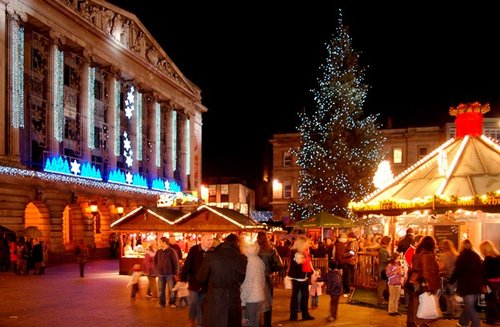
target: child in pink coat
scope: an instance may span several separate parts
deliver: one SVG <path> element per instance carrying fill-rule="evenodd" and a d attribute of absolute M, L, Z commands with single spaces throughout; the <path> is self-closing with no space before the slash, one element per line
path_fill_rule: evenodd
<path fill-rule="evenodd" d="M 399 253 L 396 252 L 392 253 L 391 258 L 386 268 L 386 274 L 388 278 L 389 301 L 388 302 L 388 311 L 390 316 L 401 315 L 398 311 L 399 302 L 401 291 L 401 285 L 403 281 L 403 268 L 401 262 Z"/>
<path fill-rule="evenodd" d="M 318 282 L 318 278 L 320 278 L 320 270 L 316 268 L 311 276 L 311 283 L 309 286 L 309 293 L 311 297 L 311 309 L 315 309 L 318 307 L 319 303 L 319 296 L 322 295 L 322 287 L 324 283 L 325 282 L 319 281 Z"/>

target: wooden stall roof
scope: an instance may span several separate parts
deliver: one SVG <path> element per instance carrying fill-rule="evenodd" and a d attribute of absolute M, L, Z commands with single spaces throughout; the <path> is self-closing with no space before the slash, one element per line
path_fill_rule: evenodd
<path fill-rule="evenodd" d="M 189 232 L 192 231 L 223 232 L 246 231 L 252 231 L 265 230 L 265 226 L 256 221 L 251 218 L 231 209 L 202 205 L 188 215 L 180 218 L 176 223 L 176 230 Z"/>
<path fill-rule="evenodd" d="M 149 231 L 204 232 L 224 232 L 265 230 L 265 226 L 249 217 L 231 209 L 214 207 L 205 205 L 202 205 L 190 213 L 185 213 L 177 209 L 165 208 L 155 208 L 139 207 L 111 224 L 111 229 L 122 231 Z"/>
<path fill-rule="evenodd" d="M 111 224 L 111 229 L 123 231 L 170 231 L 175 230 L 174 224 L 181 217 L 187 214 L 177 209 L 163 208 L 149 208 L 141 206 L 122 217 Z"/>

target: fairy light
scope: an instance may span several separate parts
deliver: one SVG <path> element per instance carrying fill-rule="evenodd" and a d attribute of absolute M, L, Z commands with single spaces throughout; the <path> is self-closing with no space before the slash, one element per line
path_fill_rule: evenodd
<path fill-rule="evenodd" d="M 142 93 L 138 92 L 137 91 L 136 108 L 136 117 L 137 121 L 136 128 L 136 159 L 140 161 L 142 161 L 142 149 L 143 145 L 142 134 L 142 121 L 143 117 L 142 108 Z"/>
<path fill-rule="evenodd" d="M 174 109 L 174 111 L 172 111 L 172 129 L 171 127 L 172 133 L 171 137 L 172 147 L 172 165 L 173 171 L 175 171 L 177 167 L 177 154 L 176 156 L 177 150 L 177 113 Z"/>
<path fill-rule="evenodd" d="M 186 174 L 189 175 L 190 173 L 190 161 L 191 151 L 190 144 L 191 140 L 190 125 L 190 119 L 186 119 Z"/>
<path fill-rule="evenodd" d="M 155 163 L 157 167 L 161 167 L 161 110 L 160 105 L 157 101 L 155 104 L 155 123 L 156 127 L 155 140 Z"/>
<path fill-rule="evenodd" d="M 10 26 L 11 32 L 10 36 L 11 48 L 10 47 L 11 55 L 10 80 L 12 88 L 11 89 L 11 108 L 12 112 L 11 117 L 11 124 L 13 128 L 24 128 L 24 28 L 19 25 L 15 19 L 10 19 Z"/>
<path fill-rule="evenodd" d="M 131 185 L 127 185 L 114 183 L 110 183 L 83 178 L 70 175 L 66 175 L 41 172 L 10 167 L 0 166 L 0 175 L 5 175 L 24 178 L 38 179 L 42 181 L 62 183 L 74 186 L 90 187 L 103 190 L 127 192 L 133 194 L 142 194 L 152 196 L 159 196 L 166 193 L 164 192 L 153 190 L 142 187 L 136 187 Z"/>
<path fill-rule="evenodd" d="M 88 108 L 88 132 L 87 145 L 89 149 L 95 149 L 95 92 L 95 67 L 88 67 L 88 86 L 87 90 Z"/>
<path fill-rule="evenodd" d="M 119 157 L 120 153 L 120 101 L 121 97 L 120 96 L 120 92 L 121 86 L 119 81 L 115 80 L 114 89 L 114 97 L 115 101 L 114 114 L 114 155 Z"/>
<path fill-rule="evenodd" d="M 352 46 L 352 39 L 345 26 L 340 12 L 336 33 L 326 45 L 327 54 L 324 62 L 320 67 L 320 76 L 317 81 L 318 85 L 312 92 L 315 104 L 314 110 L 310 113 L 303 112 L 299 114 L 300 123 L 297 128 L 300 134 L 300 148 L 291 150 L 297 157 L 296 163 L 299 168 L 297 187 L 298 198 L 289 204 L 289 210 L 293 217 L 307 218 L 318 212 L 324 211 L 346 217 L 351 214 L 346 208 L 350 200 L 359 198 L 371 191 L 373 174 L 377 166 L 383 159 L 383 145 L 385 138 L 380 131 L 376 115 L 365 115 L 362 110 L 368 91 L 368 86 L 365 82 L 365 68 L 359 63 L 359 55 Z"/>
<path fill-rule="evenodd" d="M 62 142 L 64 138 L 64 70 L 64 52 L 59 50 L 55 44 L 54 47 L 54 60 L 53 83 L 53 101 L 54 133 L 54 137 L 58 142 Z"/>

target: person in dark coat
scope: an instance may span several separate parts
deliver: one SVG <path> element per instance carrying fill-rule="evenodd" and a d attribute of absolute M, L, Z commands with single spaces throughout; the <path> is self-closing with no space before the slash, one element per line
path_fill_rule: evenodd
<path fill-rule="evenodd" d="M 333 261 L 329 261 L 328 267 L 329 269 L 327 273 L 323 276 L 318 279 L 318 281 L 324 281 L 326 286 L 326 292 L 330 297 L 330 316 L 325 320 L 328 322 L 332 322 L 337 320 L 337 315 L 340 298 L 343 292 L 342 285 L 343 285 L 342 278 L 342 271 L 338 265 Z"/>
<path fill-rule="evenodd" d="M 269 307 L 265 308 L 264 313 L 264 327 L 271 327 L 272 317 L 272 306 L 274 291 L 272 274 L 281 270 L 284 265 L 282 259 L 279 254 L 277 250 L 270 242 L 265 232 L 259 232 L 257 236 L 257 243 L 260 249 L 258 254 L 261 259 L 264 263 L 265 267 L 266 280 L 266 284 L 268 292 L 268 297 Z"/>
<path fill-rule="evenodd" d="M 457 282 L 457 293 L 463 298 L 464 308 L 459 318 L 457 326 L 462 327 L 467 327 L 471 321 L 471 327 L 480 327 L 481 325 L 480 319 L 475 307 L 482 290 L 482 273 L 481 269 L 482 263 L 482 259 L 475 251 L 470 240 L 466 239 L 461 242 L 459 249 L 459 255 L 456 261 L 454 270 L 450 278 L 450 284 Z"/>
<path fill-rule="evenodd" d="M 156 273 L 158 277 L 158 290 L 159 302 L 157 306 L 159 308 L 164 308 L 166 304 L 166 290 L 168 287 L 169 293 L 169 304 L 171 308 L 176 308 L 175 302 L 176 302 L 174 290 L 173 290 L 175 278 L 179 271 L 179 261 L 176 251 L 169 246 L 169 240 L 165 237 L 161 237 L 159 241 L 159 248 L 156 252 L 154 258 L 154 265 L 156 268 Z"/>
<path fill-rule="evenodd" d="M 240 243 L 238 236 L 234 234 L 230 234 L 212 252 L 208 253 L 197 274 L 197 280 L 201 283 L 208 283 L 208 290 L 203 305 L 203 312 L 202 327 L 242 327 L 242 314 L 240 293 L 240 289 L 246 275 L 247 257 L 241 252 Z"/>
<path fill-rule="evenodd" d="M 413 243 L 414 235 L 414 231 L 412 228 L 408 228 L 406 232 L 406 234 L 400 241 L 399 239 L 398 245 L 396 251 L 401 254 L 404 255 L 405 253 L 408 249 Z"/>
<path fill-rule="evenodd" d="M 499 303 L 500 295 L 500 254 L 494 244 L 489 240 L 485 240 L 480 245 L 480 251 L 484 258 L 482 266 L 483 284 L 488 286 L 489 290 L 485 296 L 486 305 L 485 316 L 485 323 L 492 325 L 500 321 L 500 307 Z"/>
<path fill-rule="evenodd" d="M 212 234 L 206 233 L 201 236 L 200 243 L 191 247 L 189 250 L 181 272 L 180 279 L 183 282 L 188 282 L 189 286 L 189 318 L 191 327 L 201 326 L 202 322 L 202 304 L 206 294 L 207 288 L 206 283 L 201 283 L 197 280 L 196 276 L 201 267 L 204 260 L 208 252 L 213 250 L 212 246 L 213 242 Z"/>

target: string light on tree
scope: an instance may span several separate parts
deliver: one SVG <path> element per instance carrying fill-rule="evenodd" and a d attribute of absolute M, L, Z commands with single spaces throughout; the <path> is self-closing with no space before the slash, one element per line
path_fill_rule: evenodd
<path fill-rule="evenodd" d="M 312 90 L 316 106 L 312 113 L 303 112 L 299 114 L 300 123 L 298 129 L 300 136 L 300 147 L 292 151 L 297 157 L 297 164 L 300 168 L 299 172 L 298 189 L 299 199 L 290 204 L 290 212 L 294 218 L 307 218 L 318 212 L 323 211 L 345 217 L 350 215 L 348 204 L 353 198 L 360 198 L 371 191 L 372 185 L 372 177 L 378 164 L 382 159 L 382 147 L 384 139 L 376 122 L 377 117 L 373 115 L 364 116 L 362 109 L 368 88 L 364 81 L 365 70 L 359 65 L 359 56 L 352 47 L 352 40 L 342 20 L 342 13 L 340 10 L 338 25 L 334 37 L 326 44 L 327 54 L 325 61 L 320 67 L 320 76 L 316 90 Z"/>

